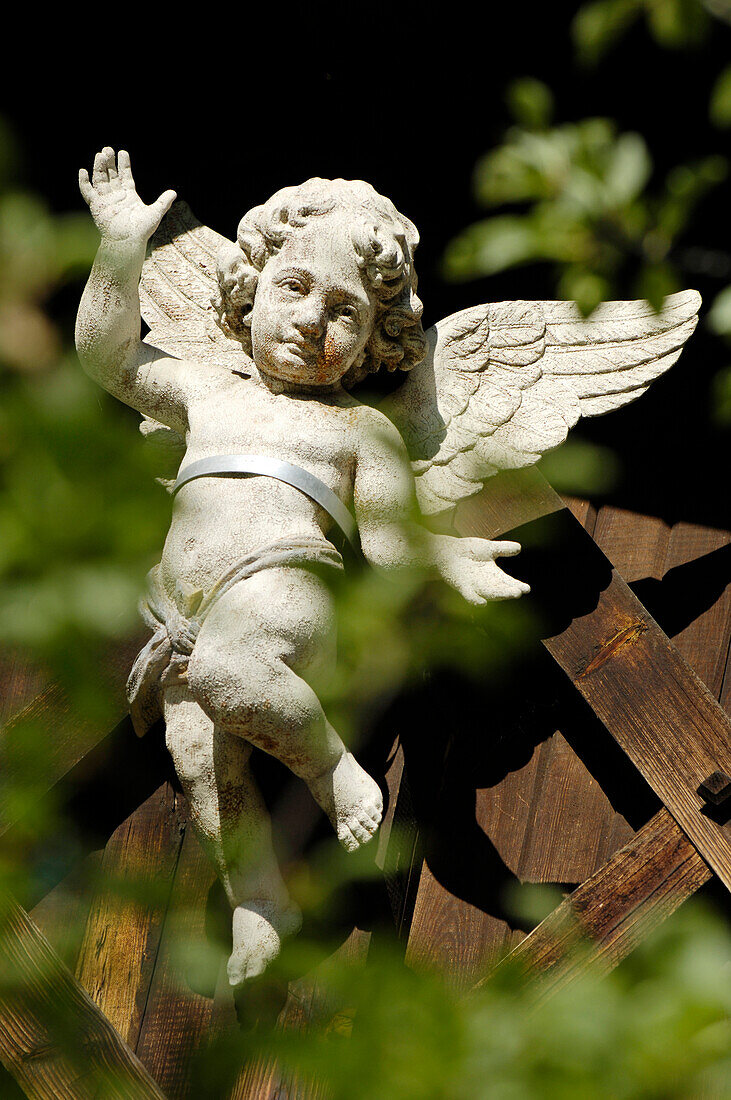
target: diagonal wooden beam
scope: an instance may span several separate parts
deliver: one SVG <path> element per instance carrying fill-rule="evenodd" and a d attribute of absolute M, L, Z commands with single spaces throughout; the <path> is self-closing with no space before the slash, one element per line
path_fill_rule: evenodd
<path fill-rule="evenodd" d="M 731 725 L 727 715 L 592 540 L 537 471 L 525 471 L 504 480 L 502 508 L 478 497 L 457 506 L 454 528 L 462 534 L 481 534 L 493 538 L 512 518 L 517 541 L 535 539 L 536 522 L 549 518 L 541 533 L 553 542 L 559 561 L 551 582 L 560 588 L 557 596 L 550 592 L 547 613 L 557 630 L 550 626 L 544 645 L 666 806 L 687 837 L 727 887 L 731 889 L 731 828 L 710 811 L 696 788 L 715 770 L 731 775 Z M 531 580 L 529 558 L 520 575 Z"/>
<path fill-rule="evenodd" d="M 2 999 L 0 1003 L 0 1060 L 31 1100 L 90 1100 L 96 1096 L 113 1100 L 164 1100 L 164 1095 L 136 1057 L 47 942 L 22 908 L 10 898 L 3 898 L 0 907 L 0 975 Z"/>
<path fill-rule="evenodd" d="M 474 988 L 482 987 L 507 967 L 516 966 L 531 980 L 540 980 L 540 998 L 551 995 L 590 968 L 594 974 L 608 973 L 688 898 L 712 877 L 713 873 L 664 807 L 621 849 L 599 870 L 574 891 L 486 976 Z"/>

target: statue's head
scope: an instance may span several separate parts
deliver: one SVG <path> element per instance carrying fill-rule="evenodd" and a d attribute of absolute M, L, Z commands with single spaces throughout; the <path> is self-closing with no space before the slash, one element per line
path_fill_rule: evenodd
<path fill-rule="evenodd" d="M 249 211 L 238 225 L 237 244 L 224 249 L 218 259 L 219 298 L 216 303 L 222 330 L 239 341 L 261 370 L 277 378 L 319 386 L 341 381 L 348 387 L 379 368 L 409 370 L 423 359 L 426 347 L 412 256 L 420 238 L 414 225 L 387 199 L 364 182 L 313 178 L 300 186 L 281 189 L 268 202 Z"/>

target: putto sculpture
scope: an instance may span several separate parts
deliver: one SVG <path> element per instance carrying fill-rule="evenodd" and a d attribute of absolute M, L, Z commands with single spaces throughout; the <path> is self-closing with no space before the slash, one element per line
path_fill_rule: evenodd
<path fill-rule="evenodd" d="M 525 467 L 562 442 L 577 419 L 610 411 L 635 399 L 675 361 L 696 324 L 700 298 L 693 290 L 670 296 L 659 314 L 642 302 L 608 302 L 585 320 L 572 302 L 506 302 L 469 308 L 423 332 L 414 261 L 419 233 L 391 202 L 364 182 L 315 179 L 282 190 L 241 218 L 235 243 L 201 225 L 181 202 L 157 229 L 177 196 L 170 190 L 146 207 L 136 193 L 128 153 L 107 148 L 97 155 L 92 178 L 82 169 L 79 184 L 102 238 L 78 314 L 77 347 L 83 367 L 99 384 L 143 415 L 143 431 L 179 444 L 183 461 L 175 484 L 172 523 L 142 611 L 153 635 L 136 660 L 128 685 L 131 711 L 138 733 L 164 715 L 168 745 L 201 839 L 215 865 L 233 911 L 233 950 L 227 969 L 233 987 L 261 973 L 302 920 L 277 867 L 266 810 L 248 765 L 254 745 L 278 758 L 307 783 L 347 850 L 370 841 L 382 817 L 382 791 L 349 752 L 304 677 L 333 659 L 333 602 L 324 574 L 344 565 L 331 537 L 340 526 L 371 566 L 391 572 L 419 566 L 439 575 L 472 603 L 521 596 L 529 587 L 503 572 L 495 559 L 519 552 L 518 544 L 430 533 L 413 519 L 416 505 L 427 515 L 448 510 L 500 469 Z M 349 391 L 369 373 L 381 369 L 409 372 L 384 413 L 359 402 Z M 141 340 L 140 312 L 151 331 Z"/>

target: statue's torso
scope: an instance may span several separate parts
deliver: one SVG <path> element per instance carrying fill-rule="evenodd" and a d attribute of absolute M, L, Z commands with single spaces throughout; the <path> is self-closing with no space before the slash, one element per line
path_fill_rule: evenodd
<path fill-rule="evenodd" d="M 264 386 L 238 379 L 195 402 L 190 409 L 187 448 L 182 467 L 200 459 L 223 454 L 255 454 L 292 463 L 315 475 L 350 506 L 359 428 L 359 406 L 354 402 L 326 403 L 321 399 L 270 393 Z M 331 517 L 298 489 L 269 477 L 206 476 L 185 484 L 176 496 L 171 526 L 162 556 L 162 578 L 172 595 L 178 581 L 206 590 L 242 556 L 282 537 L 323 536 L 333 527 Z"/>

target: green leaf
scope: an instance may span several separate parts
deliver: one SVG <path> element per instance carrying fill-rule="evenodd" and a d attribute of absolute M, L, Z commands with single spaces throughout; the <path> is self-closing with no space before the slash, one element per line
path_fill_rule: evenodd
<path fill-rule="evenodd" d="M 676 273 L 669 265 L 661 263 L 645 265 L 641 270 L 637 279 L 635 292 L 638 298 L 646 300 L 657 313 L 661 310 L 666 296 L 680 289 Z"/>
<path fill-rule="evenodd" d="M 717 334 L 726 336 L 731 335 L 731 284 L 722 290 L 716 297 L 706 317 L 706 322 L 709 328 Z"/>
<path fill-rule="evenodd" d="M 519 216 L 505 215 L 481 221 L 471 226 L 453 240 L 447 248 L 443 263 L 444 275 L 451 280 L 458 280 L 493 274 L 509 267 L 541 257 L 540 249 L 532 223 L 527 219 Z"/>
<path fill-rule="evenodd" d="M 647 146 L 642 136 L 636 133 L 626 133 L 619 136 L 611 149 L 604 179 L 606 189 L 611 200 L 617 204 L 626 204 L 640 195 L 648 181 L 652 171 L 652 163 Z"/>
<path fill-rule="evenodd" d="M 527 77 L 514 81 L 508 88 L 506 97 L 509 108 L 514 117 L 519 124 L 527 129 L 543 129 L 549 125 L 553 111 L 554 104 L 552 92 L 545 84 L 534 78 Z"/>
<path fill-rule="evenodd" d="M 559 281 L 558 289 L 560 297 L 566 300 L 575 301 L 583 315 L 588 316 L 602 302 L 611 297 L 611 287 L 608 281 L 597 273 L 581 267 L 569 267 L 564 272 Z"/>
<path fill-rule="evenodd" d="M 597 0 L 581 7 L 575 17 L 571 28 L 572 34 L 580 59 L 586 63 L 595 64 L 613 45 L 638 16 L 642 6 L 642 0 Z"/>
<path fill-rule="evenodd" d="M 701 4 L 696 0 L 643 0 L 649 29 L 659 44 L 672 48 L 680 48 L 699 43 L 704 38 L 708 28 L 708 18 Z"/>
<path fill-rule="evenodd" d="M 723 128 L 731 126 L 731 65 L 721 72 L 717 79 L 711 94 L 709 109 L 711 121 L 717 126 Z"/>

